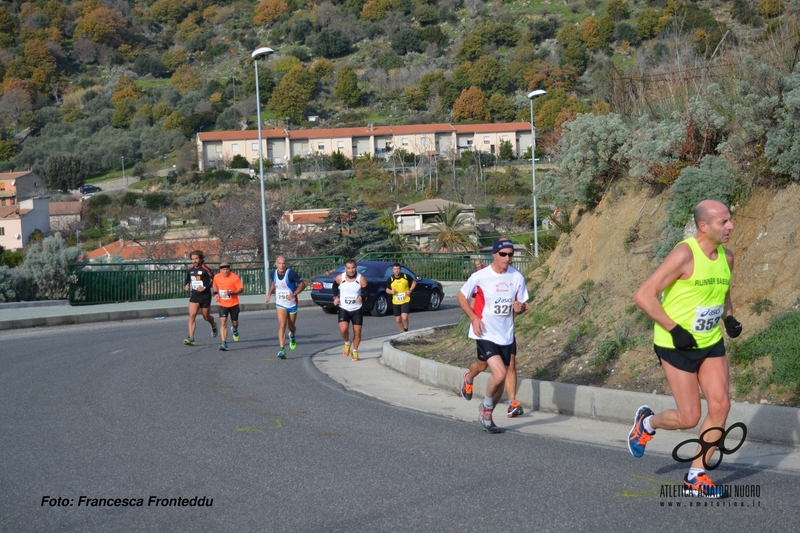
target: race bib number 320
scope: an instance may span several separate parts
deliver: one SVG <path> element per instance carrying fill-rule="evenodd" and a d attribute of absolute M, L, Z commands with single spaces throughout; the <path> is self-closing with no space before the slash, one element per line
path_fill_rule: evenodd
<path fill-rule="evenodd" d="M 692 330 L 693 333 L 705 333 L 710 331 L 715 327 L 716 327 L 722 316 L 724 305 L 718 305 L 720 306 L 697 307 L 693 323 Z"/>

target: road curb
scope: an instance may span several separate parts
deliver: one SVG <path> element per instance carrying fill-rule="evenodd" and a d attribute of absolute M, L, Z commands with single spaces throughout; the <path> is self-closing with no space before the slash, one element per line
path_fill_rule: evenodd
<path fill-rule="evenodd" d="M 529 379 L 519 379 L 517 398 L 526 409 L 609 422 L 629 424 L 639 406 L 648 405 L 656 412 L 676 408 L 673 396 L 644 393 Z M 747 427 L 747 439 L 795 447 L 800 447 L 800 408 L 732 402 L 728 418 L 729 424 L 742 421 Z M 406 339 L 453 327 L 442 326 L 412 331 L 382 341 L 380 363 L 423 383 L 459 393 L 465 369 L 416 356 L 392 346 L 392 340 Z M 475 391 L 484 391 L 488 380 L 488 373 L 482 372 L 475 380 Z M 707 412 L 707 403 L 702 399 L 702 418 Z"/>
<path fill-rule="evenodd" d="M 72 315 L 56 314 L 47 316 L 0 320 L 0 331 L 6 330 L 79 324 L 84 324 L 96 322 L 119 321 L 163 317 L 188 316 L 188 299 L 185 305 L 178 305 L 147 309 L 124 309 L 112 311 L 105 311 L 70 314 Z M 239 304 L 242 312 L 262 311 L 274 309 L 275 303 L 243 303 Z M 315 304 L 310 300 L 298 300 L 298 307 L 310 307 Z M 217 305 L 212 303 L 212 315 L 217 316 Z"/>

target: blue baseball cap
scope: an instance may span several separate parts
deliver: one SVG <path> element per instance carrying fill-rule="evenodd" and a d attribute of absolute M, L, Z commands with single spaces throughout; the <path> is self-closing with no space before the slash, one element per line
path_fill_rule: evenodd
<path fill-rule="evenodd" d="M 514 246 L 510 240 L 503 238 L 501 238 L 494 241 L 492 248 L 492 254 L 496 253 L 505 248 L 509 248 L 513 250 Z"/>

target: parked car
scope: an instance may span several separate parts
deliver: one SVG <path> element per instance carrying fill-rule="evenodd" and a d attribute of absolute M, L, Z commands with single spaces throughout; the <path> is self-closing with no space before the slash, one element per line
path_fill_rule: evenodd
<path fill-rule="evenodd" d="M 373 316 L 384 316 L 392 312 L 391 303 L 391 296 L 385 292 L 387 278 L 392 275 L 392 262 L 380 261 L 357 261 L 357 271 L 368 280 L 368 296 L 364 310 L 371 312 Z M 420 277 L 403 265 L 400 269 L 416 280 L 416 287 L 411 296 L 411 307 L 432 310 L 439 310 L 444 293 L 442 285 L 438 281 Z M 344 263 L 329 274 L 318 276 L 313 279 L 311 297 L 313 302 L 322 307 L 323 311 L 332 314 L 338 312 L 338 307 L 334 306 L 333 301 L 332 285 L 336 276 L 344 272 Z"/>
<path fill-rule="evenodd" d="M 94 185 L 84 185 L 80 186 L 79 191 L 82 194 L 89 194 L 99 192 L 103 190 L 99 187 Z"/>

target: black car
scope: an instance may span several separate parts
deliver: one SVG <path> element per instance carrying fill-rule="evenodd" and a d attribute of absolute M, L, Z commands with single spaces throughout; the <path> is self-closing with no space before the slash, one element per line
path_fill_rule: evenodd
<path fill-rule="evenodd" d="M 367 289 L 369 294 L 363 311 L 371 312 L 373 316 L 384 316 L 392 312 L 391 301 L 391 296 L 385 292 L 386 282 L 393 273 L 392 268 L 393 262 L 377 261 L 357 261 L 357 271 L 367 279 L 368 284 Z M 444 293 L 442 286 L 438 281 L 420 277 L 403 265 L 400 269 L 416 280 L 416 287 L 411 296 L 410 307 L 431 310 L 436 310 L 440 307 Z M 313 279 L 311 297 L 313 302 L 322 307 L 324 311 L 331 314 L 338 312 L 338 307 L 334 306 L 333 301 L 332 285 L 336 276 L 344 272 L 345 268 L 343 264 L 329 274 L 318 276 Z"/>
<path fill-rule="evenodd" d="M 81 186 L 80 186 L 79 190 L 81 194 L 89 194 L 99 192 L 103 190 L 99 187 L 94 185 L 83 185 Z"/>

